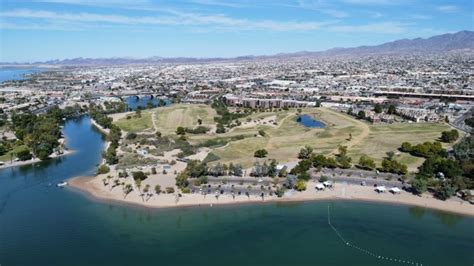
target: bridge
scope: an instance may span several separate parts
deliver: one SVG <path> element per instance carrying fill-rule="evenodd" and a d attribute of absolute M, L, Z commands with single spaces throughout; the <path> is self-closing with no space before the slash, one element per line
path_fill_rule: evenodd
<path fill-rule="evenodd" d="M 376 96 L 385 96 L 389 97 L 391 96 L 400 97 L 419 98 L 440 99 L 462 100 L 469 101 L 474 101 L 474 95 L 449 94 L 443 94 L 421 93 L 409 92 L 387 91 L 377 91 L 373 93 Z"/>

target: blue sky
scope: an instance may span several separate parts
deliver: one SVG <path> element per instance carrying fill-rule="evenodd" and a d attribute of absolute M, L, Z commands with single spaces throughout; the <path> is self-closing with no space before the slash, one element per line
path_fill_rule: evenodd
<path fill-rule="evenodd" d="M 181 56 L 204 57 L 228 57 L 246 55 L 259 55 L 300 51 L 316 51 L 337 47 L 348 47 L 377 44 L 397 39 L 423 37 L 463 30 L 473 30 L 473 0 L 294 0 L 290 1 L 266 0 L 178 0 L 174 1 L 142 0 L 0 0 L 0 62 L 23 62 L 80 57 L 146 57 L 153 56 L 174 57 Z"/>

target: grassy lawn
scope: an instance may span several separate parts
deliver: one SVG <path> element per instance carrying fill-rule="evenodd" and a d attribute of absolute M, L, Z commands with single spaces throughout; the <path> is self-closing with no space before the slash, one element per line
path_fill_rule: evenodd
<path fill-rule="evenodd" d="M 297 160 L 297 155 L 300 149 L 306 145 L 312 146 L 317 153 L 329 154 L 335 151 L 340 144 L 346 145 L 352 143 L 348 139 L 350 132 L 353 136 L 353 139 L 367 131 L 368 126 L 361 122 L 339 113 L 324 109 L 304 109 L 303 113 L 311 115 L 323 121 L 327 124 L 327 128 L 322 129 L 312 128 L 307 128 L 296 122 L 297 114 L 295 110 L 276 112 L 277 126 L 260 126 L 243 130 L 236 129 L 230 133 L 257 133 L 259 129 L 264 129 L 266 133 L 266 137 L 253 137 L 229 143 L 227 146 L 215 149 L 214 153 L 221 158 L 220 162 L 227 162 L 240 163 L 247 167 L 252 165 L 254 161 L 253 154 L 255 150 L 263 148 L 269 152 L 268 158 L 273 158 L 280 162 L 287 162 Z M 272 113 L 264 113 L 267 115 Z"/>
<path fill-rule="evenodd" d="M 211 127 L 215 125 L 214 118 L 216 115 L 215 111 L 210 106 L 206 105 L 195 105 L 181 104 L 177 104 L 167 107 L 154 109 L 156 116 L 156 123 L 159 131 L 166 135 L 166 134 L 170 134 L 175 132 L 177 127 L 194 127 L 198 126 L 198 119 L 202 119 L 202 125 L 205 126 Z"/>
<path fill-rule="evenodd" d="M 12 159 L 11 154 L 16 154 L 17 151 L 21 149 L 26 148 L 26 145 L 19 145 L 21 146 L 16 146 L 11 150 L 4 154 L 5 155 L 0 156 L 0 161 L 7 162 L 8 162 Z M 15 156 L 13 156 L 13 159 L 18 158 Z"/>
<path fill-rule="evenodd" d="M 146 111 L 142 111 L 141 117 L 136 119 L 135 114 L 131 114 L 131 119 L 122 118 L 115 122 L 113 122 L 123 130 L 129 132 L 137 132 L 142 131 L 146 129 L 153 129 L 153 127 L 151 111 L 147 110 Z"/>
<path fill-rule="evenodd" d="M 423 158 L 415 157 L 405 153 L 398 153 L 398 149 L 403 141 L 409 142 L 413 144 L 417 144 L 427 141 L 436 141 L 440 136 L 442 131 L 450 129 L 448 125 L 437 123 L 402 123 L 404 124 L 381 125 L 370 125 L 370 134 L 360 143 L 349 149 L 349 154 L 357 161 L 362 154 L 366 154 L 374 158 L 378 164 L 389 151 L 393 151 L 397 153 L 397 159 L 409 166 L 410 170 L 415 170 L 424 161 Z"/>

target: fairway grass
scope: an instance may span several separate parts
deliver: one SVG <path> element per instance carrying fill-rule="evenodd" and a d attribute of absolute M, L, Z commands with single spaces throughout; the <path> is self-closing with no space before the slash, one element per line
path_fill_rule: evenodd
<path fill-rule="evenodd" d="M 295 121 L 299 113 L 295 110 L 288 110 L 254 113 L 241 119 L 242 126 L 233 128 L 222 134 L 187 134 L 186 136 L 190 143 L 196 145 L 215 138 L 229 138 L 237 136 L 244 136 L 244 139 L 232 141 L 223 146 L 212 149 L 213 153 L 220 158 L 218 162 L 227 163 L 241 164 L 245 167 L 251 167 L 256 159 L 252 156 L 257 149 L 265 149 L 269 152 L 267 158 L 276 159 L 279 163 L 293 162 L 297 161 L 297 155 L 300 149 L 307 145 L 313 147 L 315 153 L 328 155 L 337 153 L 339 145 L 347 146 L 349 155 L 353 160 L 353 164 L 357 163 L 361 155 L 365 154 L 373 158 L 379 166 L 387 152 L 394 151 L 398 161 L 407 164 L 412 172 L 422 163 L 423 159 L 396 151 L 403 142 L 407 141 L 415 144 L 427 141 L 434 141 L 438 139 L 442 131 L 449 129 L 448 125 L 441 123 L 424 123 L 382 124 L 373 125 L 363 121 L 355 119 L 345 114 L 325 108 L 304 108 L 301 113 L 310 115 L 326 124 L 326 128 L 308 128 Z M 215 129 L 214 118 L 217 114 L 209 105 L 196 105 L 180 104 L 167 107 L 157 108 L 143 112 L 142 118 L 122 119 L 116 122 L 123 130 L 135 132 L 153 128 L 151 112 L 155 112 L 155 121 L 158 131 L 165 135 L 174 135 L 177 127 L 198 127 L 198 119 L 202 119 L 202 125 Z M 244 123 L 250 120 L 252 124 L 256 121 L 269 118 L 274 119 L 276 124 L 256 124 L 249 126 Z M 265 130 L 264 138 L 258 134 L 259 130 Z"/>
<path fill-rule="evenodd" d="M 407 164 L 410 170 L 414 170 L 423 163 L 424 159 L 419 157 L 415 157 L 405 153 L 398 152 L 398 149 L 403 142 L 409 142 L 413 144 L 416 144 L 428 141 L 437 141 L 443 131 L 450 129 L 446 124 L 436 123 L 402 123 L 404 124 L 380 125 L 370 125 L 370 134 L 360 143 L 349 149 L 349 155 L 357 161 L 362 154 L 368 155 L 375 159 L 376 163 L 380 163 L 389 151 L 394 151 L 396 154 L 396 159 L 403 163 Z M 448 145 L 444 144 L 446 148 Z"/>
<path fill-rule="evenodd" d="M 202 125 L 205 126 L 211 127 L 215 125 L 214 118 L 217 115 L 214 109 L 207 105 L 176 104 L 168 107 L 153 109 L 156 114 L 156 120 L 155 120 L 158 130 L 159 131 L 164 134 L 170 134 L 175 132 L 177 127 L 190 127 L 192 128 L 198 126 L 198 119 L 202 119 Z"/>
<path fill-rule="evenodd" d="M 135 117 L 135 114 L 131 114 L 129 119 L 124 118 L 117 120 L 119 121 L 114 122 L 118 127 L 127 132 L 139 132 L 147 129 L 151 129 L 153 128 L 152 117 L 151 111 L 147 110 L 146 111 L 142 111 L 141 116 L 140 118 Z"/>
<path fill-rule="evenodd" d="M 308 114 L 326 123 L 327 128 L 308 128 L 296 122 L 298 114 L 295 110 L 283 111 L 277 112 L 277 127 L 265 126 L 260 126 L 253 129 L 256 133 L 259 129 L 263 129 L 266 133 L 266 137 L 253 137 L 229 143 L 227 146 L 215 149 L 214 153 L 221 158 L 220 161 L 227 163 L 240 163 L 245 167 L 250 167 L 255 160 L 253 153 L 258 149 L 266 149 L 268 152 L 268 158 L 276 159 L 279 163 L 296 161 L 299 150 L 306 145 L 313 147 L 316 153 L 329 154 L 335 151 L 340 144 L 345 145 L 350 145 L 352 141 L 348 140 L 350 132 L 353 136 L 353 141 L 358 135 L 362 136 L 368 129 L 367 125 L 342 114 L 326 109 L 307 108 L 303 110 L 302 114 Z"/>

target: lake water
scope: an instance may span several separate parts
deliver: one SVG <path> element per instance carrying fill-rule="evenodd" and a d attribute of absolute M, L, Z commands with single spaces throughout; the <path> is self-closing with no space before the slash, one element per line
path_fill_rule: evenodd
<path fill-rule="evenodd" d="M 125 101 L 129 109 L 134 110 L 136 110 L 139 106 L 142 108 L 147 108 L 148 103 L 151 102 L 155 108 L 156 107 L 157 107 L 159 102 L 159 98 L 148 96 L 143 96 L 138 98 L 135 96 L 128 96 Z M 168 99 L 164 99 L 165 103 L 165 107 L 171 105 L 171 101 Z"/>
<path fill-rule="evenodd" d="M 21 265 L 220 265 L 405 265 L 375 258 L 344 244 L 327 222 L 329 205 L 332 223 L 345 240 L 374 253 L 430 265 L 471 265 L 474 261 L 474 218 L 455 215 L 413 207 L 348 201 L 334 201 L 295 203 L 276 203 L 236 206 L 172 209 L 148 209 L 96 201 L 68 188 L 64 189 L 56 188 L 54 184 L 69 177 L 93 174 L 103 146 L 102 136 L 91 128 L 88 117 L 73 120 L 69 120 L 64 127 L 68 147 L 77 150 L 75 154 L 56 160 L 36 165 L 0 170 L 0 262 L 2 266 Z"/>
<path fill-rule="evenodd" d="M 308 115 L 304 114 L 306 115 L 301 115 L 297 117 L 297 122 L 305 126 L 305 127 L 316 128 L 324 128 L 326 125 L 322 122 L 314 119 L 312 116 Z"/>
<path fill-rule="evenodd" d="M 0 68 L 0 83 L 1 83 L 8 80 L 21 80 L 25 79 L 24 75 L 41 71 L 44 69 L 36 68 L 27 68 L 29 69 L 21 68 Z"/>

